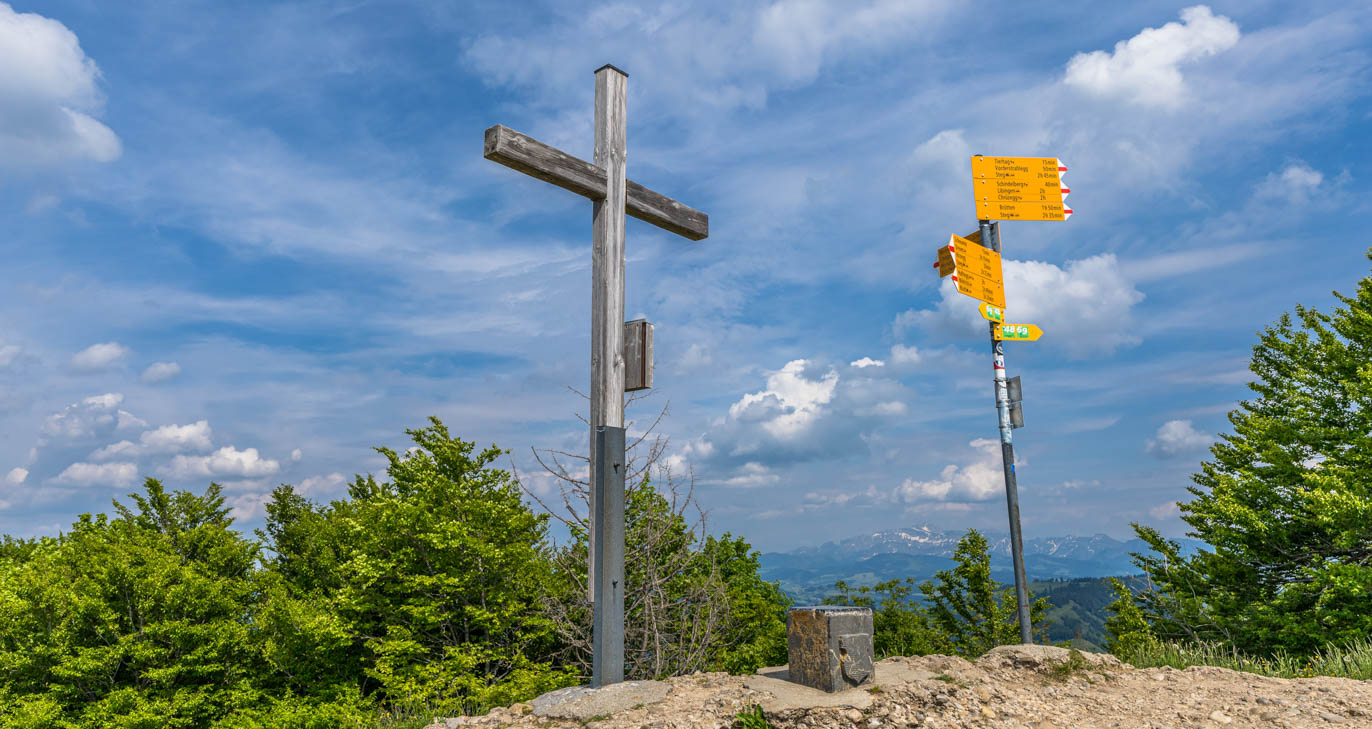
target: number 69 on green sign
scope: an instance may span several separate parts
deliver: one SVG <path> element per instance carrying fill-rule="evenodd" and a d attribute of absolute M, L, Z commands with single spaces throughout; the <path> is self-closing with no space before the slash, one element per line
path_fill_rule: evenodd
<path fill-rule="evenodd" d="M 1004 324 L 995 328 L 995 339 L 1002 341 L 1037 341 L 1042 335 L 1042 330 L 1034 324 Z"/>

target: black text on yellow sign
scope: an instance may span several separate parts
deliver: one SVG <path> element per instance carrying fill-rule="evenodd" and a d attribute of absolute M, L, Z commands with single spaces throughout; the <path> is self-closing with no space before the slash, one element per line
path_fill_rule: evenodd
<path fill-rule="evenodd" d="M 974 197 L 978 219 L 993 220 L 1064 221 L 1072 215 L 1072 210 L 1066 205 L 1066 198 L 1070 191 L 1063 183 L 1061 178 L 1066 169 L 1058 158 L 972 156 L 971 161 Z"/>
<path fill-rule="evenodd" d="M 999 254 L 959 236 L 951 235 L 949 245 L 939 250 L 940 275 L 952 275 L 958 292 L 1000 308 L 1005 306 L 1001 259 Z"/>

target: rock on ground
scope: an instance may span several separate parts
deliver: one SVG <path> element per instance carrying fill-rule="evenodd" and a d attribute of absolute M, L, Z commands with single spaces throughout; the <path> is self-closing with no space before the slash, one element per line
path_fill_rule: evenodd
<path fill-rule="evenodd" d="M 886 659 L 877 663 L 876 686 L 830 694 L 780 681 L 778 669 L 764 669 L 759 676 L 731 676 L 721 673 L 697 674 L 607 691 L 603 700 L 590 689 L 565 689 L 529 703 L 494 709 L 487 716 L 440 719 L 430 729 L 465 727 L 524 729 L 721 729 L 732 726 L 736 713 L 755 705 L 762 706 L 767 720 L 778 729 L 871 729 L 917 727 L 924 729 L 1208 729 L 1275 728 L 1372 729 L 1372 682 L 1333 678 L 1276 679 L 1211 667 L 1134 669 L 1111 656 L 1085 653 L 1074 663 L 1068 650 L 1047 646 L 1001 646 L 974 662 L 943 656 Z"/>

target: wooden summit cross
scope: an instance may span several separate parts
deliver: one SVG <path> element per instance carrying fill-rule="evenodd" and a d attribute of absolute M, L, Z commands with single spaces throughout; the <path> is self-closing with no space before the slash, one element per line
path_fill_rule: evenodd
<path fill-rule="evenodd" d="M 590 488 L 591 549 L 588 578 L 594 608 L 592 687 L 622 682 L 624 664 L 624 458 L 625 326 L 625 213 L 694 241 L 708 236 L 708 215 L 626 179 L 626 73 L 608 64 L 595 71 L 595 132 L 594 163 L 586 162 L 498 124 L 485 131 L 484 157 L 593 200 L 593 215 L 590 428 Z M 636 390 L 651 386 L 651 369 L 644 369 L 636 383 Z"/>

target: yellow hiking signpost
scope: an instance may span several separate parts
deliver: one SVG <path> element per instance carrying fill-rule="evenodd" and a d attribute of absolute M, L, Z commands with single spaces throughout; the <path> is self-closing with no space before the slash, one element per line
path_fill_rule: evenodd
<path fill-rule="evenodd" d="M 978 311 L 988 322 L 991 338 L 996 399 L 1010 529 L 1010 541 L 1021 643 L 1033 643 L 1021 529 L 1012 430 L 1024 426 L 1020 377 L 1007 378 L 1003 341 L 1038 341 L 1043 331 L 1033 324 L 1006 324 L 999 221 L 1065 221 L 1074 213 L 1065 202 L 1070 191 L 1061 180 L 1068 167 L 1057 157 L 1004 157 L 977 155 L 971 157 L 974 203 L 979 223 L 977 231 L 965 237 L 951 236 L 949 244 L 939 249 L 937 267 L 941 276 L 952 276 L 959 293 L 981 300 Z"/>
<path fill-rule="evenodd" d="M 997 341 L 1036 341 L 1041 337 L 1043 332 L 1038 326 L 1030 324 L 1004 324 L 993 328 L 993 335 Z"/>
<path fill-rule="evenodd" d="M 1000 308 L 1005 306 L 1001 260 L 1000 254 L 954 234 L 950 236 L 950 243 L 938 250 L 940 276 L 952 275 L 958 292 Z"/>
<path fill-rule="evenodd" d="M 1065 221 L 1074 212 L 1064 203 L 1070 191 L 1062 182 L 1061 178 L 1068 168 L 1058 158 L 1010 157 L 990 157 L 977 155 L 971 158 L 974 198 L 979 220 Z"/>
<path fill-rule="evenodd" d="M 979 305 L 979 311 L 982 317 L 987 320 L 993 322 L 1000 323 L 1004 323 L 1004 312 L 1003 308 L 993 306 L 984 302 Z"/>

